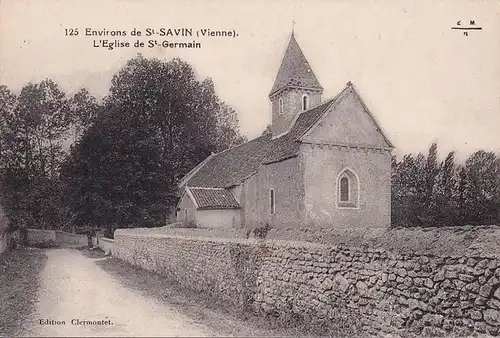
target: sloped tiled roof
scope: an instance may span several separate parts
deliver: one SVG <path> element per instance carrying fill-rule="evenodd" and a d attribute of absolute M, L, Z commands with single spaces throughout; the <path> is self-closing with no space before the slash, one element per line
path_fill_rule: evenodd
<path fill-rule="evenodd" d="M 293 34 L 288 45 L 274 83 L 270 93 L 270 96 L 277 91 L 288 86 L 302 87 L 306 88 L 323 89 L 311 68 L 308 62 L 298 44 Z"/>
<path fill-rule="evenodd" d="M 300 139 L 318 120 L 321 116 L 337 99 L 341 100 L 350 89 L 359 96 L 350 81 L 344 90 L 334 98 L 308 110 L 300 113 L 294 121 L 293 125 L 287 133 L 273 139 L 271 133 L 262 136 L 240 145 L 212 155 L 199 165 L 184 178 L 180 185 L 200 187 L 227 188 L 238 185 L 253 174 L 263 165 L 284 160 L 297 155 L 300 147 Z M 373 116 L 359 97 L 367 113 L 373 121 L 375 125 L 386 141 L 388 147 L 394 147 L 384 134 Z"/>
<path fill-rule="evenodd" d="M 238 208 L 240 207 L 233 194 L 225 189 L 221 188 L 214 188 L 192 187 L 186 188 L 194 199 L 199 209 L 210 209 L 233 208 Z"/>
<path fill-rule="evenodd" d="M 261 165 L 274 162 L 280 161 L 298 154 L 300 143 L 298 140 L 303 133 L 311 127 L 314 123 L 335 99 L 333 99 L 300 114 L 297 118 L 293 126 L 288 133 L 280 137 L 273 139 L 270 133 L 240 145 L 211 156 L 209 160 L 186 182 L 188 186 L 205 187 L 216 187 L 223 188 L 238 185 L 245 179 L 254 173 Z"/>

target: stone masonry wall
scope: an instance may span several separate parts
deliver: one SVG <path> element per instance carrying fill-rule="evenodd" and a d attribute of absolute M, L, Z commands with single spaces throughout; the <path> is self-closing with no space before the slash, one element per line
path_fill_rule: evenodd
<path fill-rule="evenodd" d="M 427 336 L 464 335 L 480 332 L 498 336 L 500 325 L 500 228 L 471 229 L 467 228 L 425 230 L 374 230 L 372 234 L 368 229 L 362 234 L 355 232 L 328 230 L 324 237 L 332 236 L 332 244 L 292 241 L 287 230 L 272 230 L 265 240 L 233 238 L 187 237 L 129 229 L 120 229 L 115 232 L 115 256 L 135 265 L 162 274 L 188 288 L 209 294 L 228 303 L 286 321 L 300 321 L 316 326 L 321 325 L 343 335 L 376 334 L 423 335 Z M 307 236 L 297 237 L 306 240 L 317 237 L 323 230 L 316 229 Z M 428 252 L 410 250 L 414 241 L 420 247 L 429 248 Z M 380 245 L 388 244 L 390 251 Z M 393 238 L 393 244 L 386 243 Z"/>
<path fill-rule="evenodd" d="M 88 246 L 88 239 L 86 235 L 82 234 L 67 233 L 65 232 L 52 230 L 40 229 L 27 229 L 27 244 L 31 246 L 38 246 L 47 247 L 58 246 L 63 245 L 61 246 L 77 247 Z"/>
<path fill-rule="evenodd" d="M 53 230 L 31 229 L 27 229 L 27 237 L 28 245 L 39 246 L 51 246 L 55 245 L 56 241 L 56 232 Z"/>
<path fill-rule="evenodd" d="M 56 231 L 56 242 L 60 244 L 64 244 L 66 245 L 79 247 L 84 246 L 88 246 L 88 239 L 87 235 L 83 234 L 80 234 L 68 233 L 60 231 Z"/>
<path fill-rule="evenodd" d="M 115 240 L 100 236 L 98 239 L 98 244 L 99 248 L 107 254 L 112 254 L 114 249 L 114 241 Z"/>

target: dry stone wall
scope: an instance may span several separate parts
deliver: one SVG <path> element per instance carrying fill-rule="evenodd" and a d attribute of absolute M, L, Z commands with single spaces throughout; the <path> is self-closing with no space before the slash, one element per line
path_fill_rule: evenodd
<path fill-rule="evenodd" d="M 75 247 L 79 247 L 88 246 L 88 240 L 87 235 L 81 234 L 68 233 L 60 231 L 41 229 L 27 229 L 27 244 L 31 246 L 48 247 L 58 246 Z"/>
<path fill-rule="evenodd" d="M 60 231 L 56 231 L 56 242 L 60 244 L 77 247 L 88 246 L 88 239 L 87 235 L 83 234 L 80 234 L 68 233 Z"/>
<path fill-rule="evenodd" d="M 165 233 L 154 233 L 132 229 L 115 231 L 114 255 L 140 267 L 160 273 L 188 288 L 209 294 L 228 303 L 280 320 L 307 323 L 316 327 L 321 326 L 343 335 L 384 334 L 437 336 L 482 333 L 498 336 L 500 325 L 500 263 L 498 245 L 499 228 L 487 228 L 473 231 L 466 229 L 440 229 L 413 232 L 413 242 L 428 244 L 429 252 L 409 251 L 410 243 L 405 244 L 408 230 L 373 230 L 377 235 L 368 235 L 351 238 L 343 231 L 336 237 L 345 239 L 341 242 L 331 239 L 333 244 L 292 241 L 286 230 L 281 237 L 272 229 L 267 240 L 176 236 Z M 381 246 L 388 238 L 394 238 L 402 247 L 392 243 L 389 251 Z M 443 242 L 444 250 L 433 242 L 455 240 L 453 244 Z M 310 233 L 313 238 L 323 231 L 317 229 Z M 331 229 L 324 237 L 334 236 Z"/>
<path fill-rule="evenodd" d="M 55 246 L 56 240 L 56 233 L 54 230 L 32 229 L 27 229 L 27 239 L 28 245 L 37 246 Z"/>

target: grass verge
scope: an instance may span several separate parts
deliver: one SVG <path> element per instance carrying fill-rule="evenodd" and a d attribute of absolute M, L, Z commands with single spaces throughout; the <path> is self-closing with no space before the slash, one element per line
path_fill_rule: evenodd
<path fill-rule="evenodd" d="M 47 258 L 43 250 L 32 248 L 21 248 L 6 252 L 0 255 L 0 336 L 15 336 L 32 312 L 37 301 L 37 293 L 40 285 L 40 281 L 39 277 Z"/>
<path fill-rule="evenodd" d="M 95 262 L 105 271 L 116 278 L 121 284 L 146 296 L 175 307 L 177 309 L 197 322 L 209 327 L 223 336 L 230 336 L 247 337 L 254 336 L 265 337 L 314 337 L 325 336 L 310 331 L 303 327 L 286 328 L 263 317 L 257 316 L 251 313 L 238 311 L 201 293 L 197 293 L 186 289 L 162 276 L 134 266 L 116 258 L 113 257 Z"/>
<path fill-rule="evenodd" d="M 106 254 L 100 248 L 96 247 L 98 248 L 79 247 L 81 248 L 77 248 L 82 254 L 88 258 L 95 259 L 102 258 L 106 257 Z"/>

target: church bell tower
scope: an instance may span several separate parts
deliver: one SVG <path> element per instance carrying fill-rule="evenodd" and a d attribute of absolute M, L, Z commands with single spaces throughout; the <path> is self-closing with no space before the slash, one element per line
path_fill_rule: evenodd
<path fill-rule="evenodd" d="M 272 107 L 272 123 L 271 127 L 273 138 L 288 131 L 295 116 L 300 112 L 315 106 L 321 103 L 321 96 L 323 89 L 299 46 L 292 31 L 291 37 L 286 50 L 280 67 L 273 86 L 269 95 Z"/>

